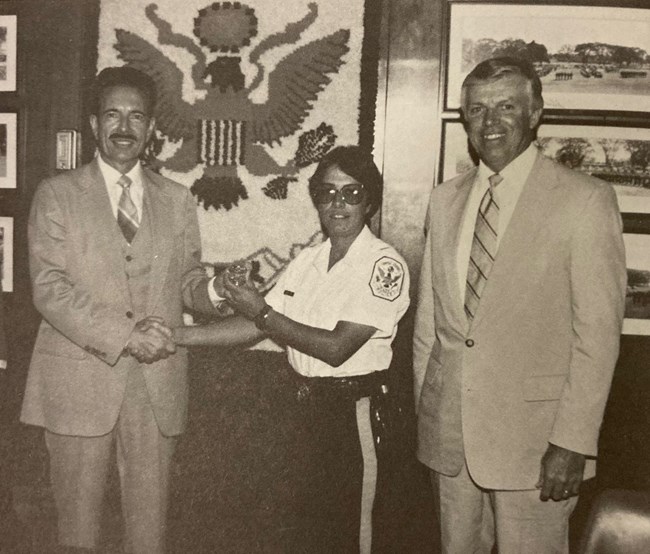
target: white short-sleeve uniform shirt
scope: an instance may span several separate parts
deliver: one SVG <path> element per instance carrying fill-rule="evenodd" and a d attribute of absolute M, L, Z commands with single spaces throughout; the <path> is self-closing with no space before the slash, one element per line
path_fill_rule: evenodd
<path fill-rule="evenodd" d="M 314 327 L 332 330 L 340 320 L 374 327 L 378 330 L 358 351 L 339 367 L 333 367 L 324 362 L 290 347 L 287 348 L 289 362 L 296 371 L 305 376 L 314 377 L 338 377 L 367 374 L 376 371 L 387 369 L 392 358 L 391 344 L 397 331 L 397 324 L 409 306 L 409 272 L 403 259 L 391 246 L 374 236 L 368 228 L 364 227 L 349 249 L 346 255 L 328 271 L 328 266 L 331 244 L 328 240 L 317 246 L 306 248 L 289 264 L 274 287 L 266 296 L 267 303 L 276 311 L 300 323 Z"/>

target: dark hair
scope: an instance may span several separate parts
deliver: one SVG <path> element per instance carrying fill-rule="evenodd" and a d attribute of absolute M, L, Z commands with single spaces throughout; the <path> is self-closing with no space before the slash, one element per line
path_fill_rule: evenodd
<path fill-rule="evenodd" d="M 150 115 L 152 114 L 156 98 L 156 93 L 154 81 L 150 76 L 143 72 L 128 66 L 121 66 L 117 67 L 108 67 L 104 69 L 96 76 L 92 90 L 91 108 L 93 113 L 97 115 L 100 108 L 101 97 L 105 90 L 113 87 L 120 86 L 132 87 L 139 91 L 144 98 Z"/>
<path fill-rule="evenodd" d="M 324 173 L 331 167 L 336 166 L 343 172 L 362 184 L 367 193 L 368 201 L 370 208 L 367 219 L 373 216 L 381 205 L 383 185 L 383 178 L 375 164 L 371 153 L 356 146 L 350 145 L 336 147 L 327 153 L 320 161 L 314 173 L 309 180 L 309 191 L 312 198 L 316 187 L 321 184 Z"/>
<path fill-rule="evenodd" d="M 530 83 L 531 87 L 533 103 L 533 108 L 538 109 L 543 108 L 542 86 L 541 81 L 533 65 L 526 60 L 507 56 L 490 58 L 478 64 L 465 78 L 462 84 L 461 91 L 461 106 L 464 110 L 464 101 L 466 89 L 478 81 L 487 81 L 496 80 L 511 75 L 521 75 Z"/>

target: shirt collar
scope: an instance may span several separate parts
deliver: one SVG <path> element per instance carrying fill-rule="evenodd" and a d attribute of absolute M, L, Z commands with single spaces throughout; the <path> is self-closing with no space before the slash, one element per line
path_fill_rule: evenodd
<path fill-rule="evenodd" d="M 537 156 L 537 147 L 532 142 L 527 149 L 505 167 L 498 173 L 506 180 L 520 180 L 525 182 L 531 171 Z M 482 160 L 479 163 L 479 168 L 478 172 L 479 182 L 484 183 L 488 183 L 488 177 L 494 174 L 494 171 L 487 167 Z"/>
<path fill-rule="evenodd" d="M 374 237 L 367 225 L 364 226 L 351 245 L 345 255 L 337 264 L 353 264 L 368 248 Z M 331 250 L 331 240 L 328 238 L 321 246 L 321 250 L 314 259 L 314 265 L 326 272 L 329 261 L 329 257 Z"/>
<path fill-rule="evenodd" d="M 98 152 L 96 158 L 101 172 L 104 179 L 107 184 L 115 184 L 122 174 L 103 160 L 101 155 Z M 133 184 L 137 186 L 142 182 L 142 169 L 139 162 L 134 165 L 134 166 L 126 175 L 130 178 Z"/>

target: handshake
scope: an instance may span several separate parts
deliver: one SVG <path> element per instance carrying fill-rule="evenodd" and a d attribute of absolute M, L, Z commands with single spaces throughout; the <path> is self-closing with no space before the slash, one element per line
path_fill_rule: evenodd
<path fill-rule="evenodd" d="M 124 351 L 136 358 L 139 362 L 149 364 L 168 357 L 172 354 L 176 352 L 176 344 L 174 338 L 172 329 L 167 326 L 162 318 L 155 316 L 148 316 L 138 322 L 130 335 Z"/>

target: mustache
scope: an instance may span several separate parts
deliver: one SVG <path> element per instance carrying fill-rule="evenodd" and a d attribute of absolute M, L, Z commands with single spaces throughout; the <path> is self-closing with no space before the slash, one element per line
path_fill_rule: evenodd
<path fill-rule="evenodd" d="M 124 140 L 128 140 L 137 141 L 137 137 L 135 135 L 126 133 L 119 133 L 115 132 L 117 133 L 112 133 L 109 137 L 109 139 Z"/>

